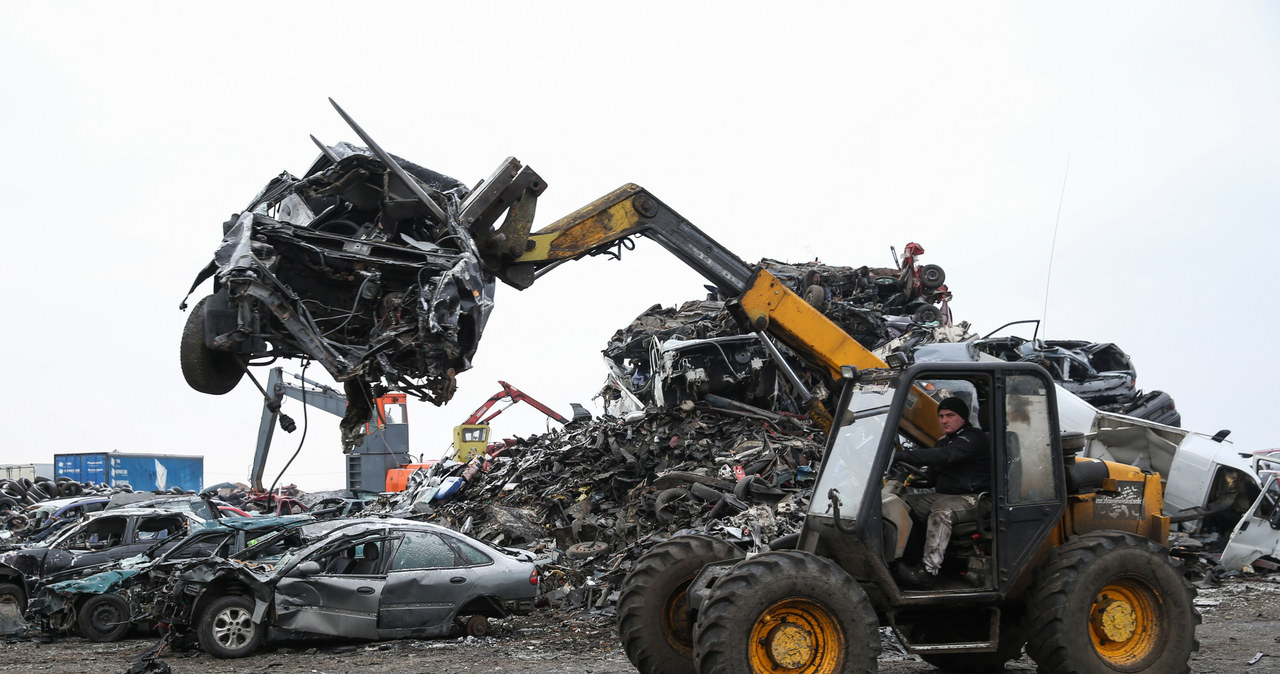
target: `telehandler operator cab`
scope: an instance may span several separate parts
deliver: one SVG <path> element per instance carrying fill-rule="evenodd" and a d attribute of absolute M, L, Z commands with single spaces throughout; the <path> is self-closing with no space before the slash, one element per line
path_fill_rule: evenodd
<path fill-rule="evenodd" d="M 1061 518 L 1065 496 L 1064 463 L 1054 441 L 1058 430 L 1049 399 L 1052 383 L 1040 368 L 993 366 L 987 363 L 918 365 L 905 372 L 873 371 L 852 376 L 840 402 L 840 411 L 799 546 L 829 555 L 845 568 L 886 569 L 897 560 L 919 561 L 923 546 L 924 522 L 913 522 L 904 494 L 918 490 L 920 472 L 893 460 L 900 450 L 933 446 L 943 434 L 936 420 L 937 400 L 953 394 L 969 404 L 972 424 L 986 433 L 991 448 L 992 489 L 979 495 L 979 520 L 954 526 L 946 560 L 934 591 L 1007 590 Z"/>

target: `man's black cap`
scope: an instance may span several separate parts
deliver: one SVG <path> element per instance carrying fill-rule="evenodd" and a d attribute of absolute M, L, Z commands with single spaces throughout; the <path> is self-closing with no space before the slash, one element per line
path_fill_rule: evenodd
<path fill-rule="evenodd" d="M 938 411 L 948 410 L 954 412 L 968 423 L 970 412 L 968 405 L 961 399 L 953 396 L 943 399 L 938 406 Z"/>

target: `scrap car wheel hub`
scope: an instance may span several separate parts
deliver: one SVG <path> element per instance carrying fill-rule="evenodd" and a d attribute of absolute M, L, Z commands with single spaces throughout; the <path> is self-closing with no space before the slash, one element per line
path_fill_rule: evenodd
<path fill-rule="evenodd" d="M 250 641 L 253 632 L 250 614 L 243 609 L 234 607 L 221 612 L 214 621 L 213 632 L 216 641 L 222 646 L 233 649 L 241 647 Z"/>

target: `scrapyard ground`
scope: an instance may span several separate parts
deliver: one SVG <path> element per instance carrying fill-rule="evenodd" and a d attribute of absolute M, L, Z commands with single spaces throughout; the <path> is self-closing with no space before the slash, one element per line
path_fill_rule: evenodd
<path fill-rule="evenodd" d="M 328 641 L 273 642 L 257 655 L 239 660 L 219 660 L 197 650 L 183 653 L 162 652 L 158 658 L 176 673 L 289 672 L 431 672 L 437 674 L 488 672 L 517 672 L 603 674 L 635 672 L 619 646 L 610 616 L 586 614 L 571 620 L 551 611 L 495 623 L 492 637 L 426 641 L 411 640 L 335 645 Z M 1218 587 L 1200 589 L 1197 604 L 1205 620 L 1197 632 L 1201 647 L 1191 660 L 1191 670 L 1199 674 L 1280 673 L 1280 579 L 1261 578 L 1229 581 Z M 125 673 L 154 641 L 138 638 L 115 643 L 98 644 L 74 636 L 47 643 L 10 639 L 0 645 L 0 672 L 101 673 Z M 883 674 L 921 674 L 938 670 L 915 658 L 886 652 L 879 664 Z M 1025 657 L 1008 665 L 1005 672 L 1035 672 L 1034 662 Z"/>

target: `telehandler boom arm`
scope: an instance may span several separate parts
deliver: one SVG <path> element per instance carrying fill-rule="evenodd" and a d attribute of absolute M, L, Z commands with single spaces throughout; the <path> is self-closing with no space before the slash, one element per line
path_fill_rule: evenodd
<path fill-rule="evenodd" d="M 527 237 L 522 256 L 501 261 L 495 273 L 503 281 L 519 289 L 528 288 L 537 278 L 564 262 L 608 252 L 636 234 L 654 240 L 717 287 L 730 301 L 730 308 L 747 327 L 759 334 L 767 349 L 775 348 L 763 333 L 777 337 L 809 363 L 824 369 L 834 381 L 841 379 L 841 366 L 852 365 L 859 369 L 884 368 L 886 364 L 766 270 L 747 264 L 640 186 L 629 183 Z M 921 396 L 924 403 L 912 417 L 915 427 L 913 434 L 930 446 L 941 433 L 935 417 L 936 407 L 927 396 Z M 811 415 L 827 429 L 831 418 L 819 400 L 810 395 L 777 352 L 773 354 L 782 372 L 805 398 Z"/>

